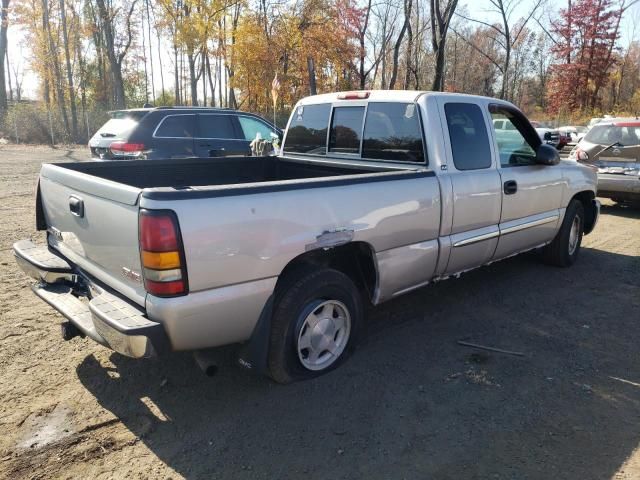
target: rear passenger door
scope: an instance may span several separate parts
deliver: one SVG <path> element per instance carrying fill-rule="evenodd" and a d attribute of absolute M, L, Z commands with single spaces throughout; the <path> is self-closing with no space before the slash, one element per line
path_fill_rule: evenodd
<path fill-rule="evenodd" d="M 445 273 L 454 274 L 489 262 L 492 258 L 498 242 L 500 213 L 502 200 L 500 179 L 493 154 L 493 146 L 489 135 L 490 123 L 484 113 L 484 104 L 467 101 L 449 101 L 439 98 L 439 106 L 445 126 L 445 143 L 447 147 L 447 174 L 444 178 L 450 180 L 453 193 L 453 212 L 450 239 L 451 245 L 449 259 Z"/>
<path fill-rule="evenodd" d="M 151 151 L 148 155 L 149 158 L 158 159 L 188 158 L 196 156 L 194 149 L 195 114 L 173 114 L 168 115 L 161 119 L 152 135 L 153 138 Z"/>
<path fill-rule="evenodd" d="M 500 238 L 495 255 L 496 260 L 518 252 L 538 246 L 552 240 L 556 233 L 560 217 L 560 210 L 565 182 L 560 165 L 540 165 L 535 162 L 537 144 L 532 145 L 518 129 L 518 125 L 522 129 L 526 121 L 521 113 L 509 107 L 496 105 L 490 105 L 490 114 L 494 120 L 499 119 L 505 122 L 510 133 L 508 141 L 500 138 L 504 131 L 494 131 L 498 165 L 502 186 L 502 210 L 500 218 Z"/>
<path fill-rule="evenodd" d="M 195 140 L 195 148 L 198 157 L 208 157 L 245 156 L 250 155 L 249 142 L 245 140 L 235 115 L 228 114 L 208 113 L 199 113 L 197 116 L 197 137 Z"/>

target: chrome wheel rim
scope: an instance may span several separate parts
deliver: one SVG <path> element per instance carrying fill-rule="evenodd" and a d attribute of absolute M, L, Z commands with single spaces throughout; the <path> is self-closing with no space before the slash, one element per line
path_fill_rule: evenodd
<path fill-rule="evenodd" d="M 314 305 L 305 319 L 300 329 L 297 339 L 297 347 L 298 357 L 302 365 L 307 369 L 315 371 L 322 370 L 334 364 L 344 351 L 348 343 L 351 330 L 351 319 L 348 309 L 342 302 L 335 300 L 320 301 L 315 307 Z"/>
<path fill-rule="evenodd" d="M 580 218 L 577 214 L 573 220 L 569 236 L 568 251 L 569 255 L 573 255 L 577 248 L 580 236 L 580 228 L 581 222 Z"/>

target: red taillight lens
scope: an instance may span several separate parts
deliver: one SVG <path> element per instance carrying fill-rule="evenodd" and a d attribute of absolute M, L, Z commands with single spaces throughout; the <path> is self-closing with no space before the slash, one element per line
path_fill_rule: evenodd
<path fill-rule="evenodd" d="M 178 247 L 177 230 L 172 217 L 168 215 L 149 214 L 148 211 L 142 211 L 140 218 L 140 245 L 142 250 L 154 252 L 162 252 L 177 251 Z"/>
<path fill-rule="evenodd" d="M 129 143 L 121 141 L 111 142 L 110 149 L 114 154 L 121 155 L 138 155 L 142 153 L 145 148 L 144 144 L 136 143 Z"/>
<path fill-rule="evenodd" d="M 370 96 L 370 92 L 368 91 L 356 91 L 352 92 L 346 92 L 340 93 L 336 96 L 340 100 L 347 100 L 366 99 Z"/>
<path fill-rule="evenodd" d="M 141 210 L 139 218 L 139 238 L 143 276 L 146 290 L 153 295 L 162 296 L 174 296 L 188 293 L 186 266 L 178 222 L 174 212 L 167 211 Z"/>
<path fill-rule="evenodd" d="M 587 161 L 589 160 L 589 156 L 587 152 L 581 149 L 577 149 L 575 155 L 577 160 L 580 161 Z"/>

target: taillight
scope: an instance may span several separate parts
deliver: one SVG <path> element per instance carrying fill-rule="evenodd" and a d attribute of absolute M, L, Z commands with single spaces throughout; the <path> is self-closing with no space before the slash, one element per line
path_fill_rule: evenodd
<path fill-rule="evenodd" d="M 576 149 L 575 156 L 576 160 L 581 161 L 587 161 L 589 160 L 589 156 L 587 152 L 581 149 Z"/>
<path fill-rule="evenodd" d="M 144 144 L 138 143 L 130 143 L 122 141 L 117 141 L 110 144 L 110 149 L 113 154 L 117 156 L 130 156 L 135 157 L 139 156 L 143 154 L 145 148 Z"/>
<path fill-rule="evenodd" d="M 150 293 L 157 296 L 176 296 L 188 293 L 187 273 L 183 247 L 177 218 L 174 212 L 166 210 L 141 210 L 139 217 L 139 239 L 142 267 L 145 289 Z"/>

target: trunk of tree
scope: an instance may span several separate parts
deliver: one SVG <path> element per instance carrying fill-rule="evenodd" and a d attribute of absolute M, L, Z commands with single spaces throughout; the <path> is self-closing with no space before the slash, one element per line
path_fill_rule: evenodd
<path fill-rule="evenodd" d="M 52 34 L 49 18 L 48 0 L 42 0 L 44 25 L 46 34 L 48 39 L 48 53 L 50 66 L 54 76 L 56 94 L 56 98 L 62 119 L 64 124 L 65 132 L 67 136 L 70 134 L 70 127 L 65 102 L 62 73 L 58 60 L 57 51 Z"/>
<path fill-rule="evenodd" d="M 317 95 L 316 79 L 315 66 L 313 58 L 309 55 L 307 58 L 307 65 L 309 84 L 309 89 L 310 95 Z"/>
<path fill-rule="evenodd" d="M 72 139 L 74 143 L 79 143 L 78 130 L 78 122 L 76 102 L 74 83 L 68 34 L 67 26 L 65 0 L 59 0 L 61 25 L 63 33 L 63 39 L 65 56 L 67 79 L 67 83 L 71 113 Z"/>
<path fill-rule="evenodd" d="M 175 84 L 174 88 L 175 92 L 175 105 L 181 105 L 180 89 L 179 76 L 179 66 L 178 51 L 177 40 L 174 32 L 174 41 L 173 45 L 174 57 L 174 80 Z"/>
<path fill-rule="evenodd" d="M 96 0 L 96 2 L 101 20 L 107 55 L 112 74 L 114 93 L 114 106 L 119 109 L 125 108 L 125 96 L 124 83 L 122 73 L 122 63 L 131 45 L 132 40 L 131 19 L 137 0 L 132 2 L 125 20 L 127 31 L 127 42 L 120 52 L 116 52 L 116 48 L 114 34 L 114 28 L 113 19 L 114 13 L 108 10 L 104 0 Z"/>
<path fill-rule="evenodd" d="M 399 53 L 402 41 L 407 30 L 410 20 L 412 5 L 412 0 L 405 0 L 404 5 L 404 22 L 395 44 L 393 56 L 392 75 L 389 84 L 389 89 L 394 89 L 398 74 Z"/>
<path fill-rule="evenodd" d="M 366 50 L 366 34 L 368 27 L 369 20 L 372 0 L 368 0 L 364 21 L 362 26 L 359 30 L 359 76 L 359 81 L 360 89 L 363 90 L 366 88 L 366 81 L 367 73 L 365 72 Z"/>
<path fill-rule="evenodd" d="M 5 47 L 6 70 L 8 83 L 8 91 L 9 101 L 13 102 L 13 89 L 11 76 L 11 72 L 9 59 L 8 48 L 8 44 L 6 49 Z"/>
<path fill-rule="evenodd" d="M 150 11 L 149 0 L 145 0 L 145 4 L 147 17 L 147 28 L 149 47 L 150 72 L 151 76 L 151 94 L 154 105 L 156 101 L 155 92 L 154 66 L 153 57 L 151 27 L 151 18 Z"/>
<path fill-rule="evenodd" d="M 2 9 L 0 15 L 0 58 L 4 60 L 0 64 L 0 119 L 3 118 L 7 111 L 7 95 L 5 81 L 5 76 L 4 59 L 6 55 L 7 43 L 8 17 L 8 9 L 10 1 L 8 0 L 2 0 Z"/>
<path fill-rule="evenodd" d="M 81 97 L 81 103 L 84 121 L 86 129 L 86 136 L 83 141 L 87 142 L 89 139 L 91 134 L 88 120 L 87 111 L 86 84 L 86 70 L 84 58 L 82 54 L 81 42 L 79 38 L 77 38 L 75 48 L 76 46 L 76 56 L 79 67 L 79 85 Z"/>
<path fill-rule="evenodd" d="M 207 55 L 205 59 L 206 74 L 208 79 L 211 95 L 211 99 L 210 106 L 215 107 L 216 104 L 215 99 L 215 85 L 213 81 L 212 75 L 209 55 Z"/>
<path fill-rule="evenodd" d="M 458 0 L 448 0 L 442 13 L 440 6 L 440 0 L 430 0 L 431 12 L 432 45 L 435 56 L 435 69 L 432 90 L 441 92 L 444 88 L 444 72 L 446 49 L 446 40 L 451 20 L 457 6 Z"/>
<path fill-rule="evenodd" d="M 407 47 L 405 59 L 406 69 L 405 74 L 405 78 L 403 84 L 404 90 L 409 89 L 409 84 L 411 76 L 412 70 L 412 63 L 413 41 L 413 33 L 410 20 L 409 20 L 407 31 Z"/>
<path fill-rule="evenodd" d="M 196 56 L 192 53 L 188 53 L 187 57 L 189 72 L 190 86 L 190 90 L 191 102 L 192 106 L 198 106 L 197 84 L 198 78 L 196 75 Z"/>

